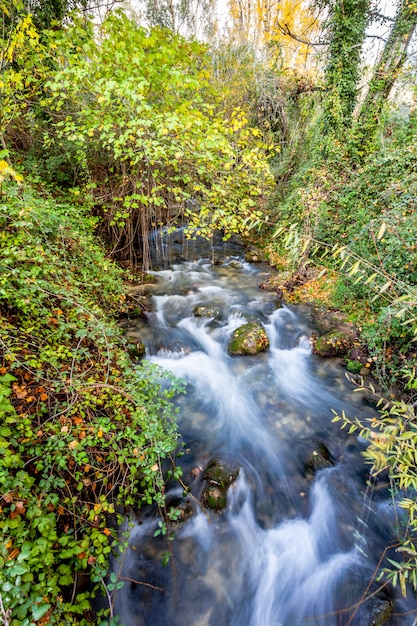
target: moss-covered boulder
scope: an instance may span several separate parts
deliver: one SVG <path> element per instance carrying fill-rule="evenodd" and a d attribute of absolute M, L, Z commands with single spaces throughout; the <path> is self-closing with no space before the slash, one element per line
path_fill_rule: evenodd
<path fill-rule="evenodd" d="M 351 340 L 348 334 L 343 331 L 332 331 L 334 332 L 329 332 L 319 337 L 315 337 L 313 343 L 313 350 L 315 354 L 321 357 L 341 357 L 346 356 L 349 354 L 351 346 Z"/>
<path fill-rule="evenodd" d="M 228 346 L 229 353 L 233 355 L 254 355 L 266 350 L 269 348 L 269 338 L 264 328 L 260 322 L 256 321 L 252 321 L 241 326 L 233 332 L 231 340 Z"/>
<path fill-rule="evenodd" d="M 227 501 L 226 498 L 227 491 L 232 482 L 236 480 L 239 472 L 239 468 L 230 466 L 230 465 L 218 459 L 213 459 L 207 466 L 204 472 L 203 477 L 206 483 L 201 496 L 201 502 L 204 507 L 217 511 L 225 510 Z"/>
<path fill-rule="evenodd" d="M 211 306 L 202 305 L 198 305 L 193 309 L 193 313 L 195 317 L 205 317 L 217 319 L 220 315 L 220 311 L 218 308 Z"/>

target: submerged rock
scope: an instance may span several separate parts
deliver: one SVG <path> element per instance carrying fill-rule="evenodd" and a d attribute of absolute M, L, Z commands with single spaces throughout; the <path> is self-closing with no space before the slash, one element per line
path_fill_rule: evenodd
<path fill-rule="evenodd" d="M 202 305 L 198 305 L 193 309 L 193 313 L 195 317 L 199 317 L 218 318 L 220 315 L 220 311 L 218 308 L 210 306 Z"/>
<path fill-rule="evenodd" d="M 256 321 L 252 321 L 239 327 L 233 332 L 231 340 L 228 346 L 229 353 L 233 355 L 255 355 L 269 348 L 269 338 L 264 328 L 260 322 Z"/>
<path fill-rule="evenodd" d="M 218 459 L 213 459 L 208 465 L 204 472 L 203 477 L 206 483 L 201 496 L 201 502 L 204 507 L 217 511 L 225 510 L 226 506 L 226 494 L 229 487 L 236 479 L 239 472 L 239 468 L 233 467 Z"/>
<path fill-rule="evenodd" d="M 239 261 L 234 260 L 229 263 L 230 268 L 231 267 L 237 269 L 242 269 L 243 266 L 242 265 Z"/>

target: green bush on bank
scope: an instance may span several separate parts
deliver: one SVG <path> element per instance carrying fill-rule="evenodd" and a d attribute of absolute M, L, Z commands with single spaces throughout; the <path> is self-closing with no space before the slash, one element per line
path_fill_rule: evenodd
<path fill-rule="evenodd" d="M 108 260 L 94 236 L 95 221 L 88 215 L 88 207 L 76 202 L 76 197 L 57 200 L 27 184 L 4 183 L 0 202 L 0 590 L 2 617 L 10 626 L 40 624 L 89 624 L 101 620 L 91 613 L 90 599 L 98 592 L 108 597 L 120 582 L 107 579 L 108 557 L 123 541 L 116 528 L 123 512 L 154 501 L 163 508 L 163 478 L 160 464 L 177 446 L 177 436 L 170 398 L 182 388 L 174 379 L 168 388 L 166 374 L 151 366 L 133 364 L 123 347 L 124 339 L 110 316 L 118 311 L 124 300 L 120 270 Z M 86 592 L 77 586 L 78 573 L 88 571 L 92 584 Z"/>
<path fill-rule="evenodd" d="M 415 329 L 417 294 L 417 219 L 416 208 L 417 186 L 416 130 L 417 119 L 414 111 L 396 125 L 386 124 L 390 134 L 383 133 L 379 148 L 360 165 L 342 158 L 342 151 L 336 161 L 324 161 L 317 156 L 293 179 L 293 190 L 283 203 L 273 209 L 280 228 L 275 247 L 279 254 L 289 256 L 294 267 L 308 263 L 314 263 L 339 270 L 339 279 L 334 291 L 334 304 L 338 307 L 355 308 L 363 338 L 375 360 L 379 377 L 387 389 L 400 378 L 399 373 L 409 360 L 411 364 L 416 354 Z"/>

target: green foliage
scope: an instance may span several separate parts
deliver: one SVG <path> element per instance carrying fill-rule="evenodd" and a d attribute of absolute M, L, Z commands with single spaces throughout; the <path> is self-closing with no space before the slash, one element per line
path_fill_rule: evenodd
<path fill-rule="evenodd" d="M 336 170 L 334 163 L 312 166 L 299 174 L 292 182 L 294 190 L 278 208 L 276 214 L 280 225 L 275 231 L 277 241 L 276 250 L 287 258 L 291 267 L 314 263 L 336 269 L 341 273 L 334 292 L 336 306 L 352 308 L 352 298 L 362 310 L 359 318 L 363 340 L 367 344 L 382 382 L 388 387 L 392 385 L 399 370 L 415 357 L 415 331 L 417 299 L 416 247 L 417 235 L 416 204 L 417 185 L 416 154 L 416 118 L 413 112 L 407 117 L 387 119 L 388 140 L 386 134 L 378 151 L 370 156 L 360 169 L 349 170 L 342 161 Z"/>
<path fill-rule="evenodd" d="M 108 312 L 116 312 L 124 302 L 120 271 L 105 256 L 94 235 L 95 220 L 89 217 L 88 206 L 68 201 L 58 202 L 44 193 L 42 197 L 27 184 L 5 183 L 0 211 L 0 489 L 2 495 L 0 513 L 0 594 L 11 626 L 38 624 L 43 617 L 51 624 L 92 623 L 90 601 L 101 588 L 111 595 L 122 581 L 107 580 L 108 558 L 112 551 L 117 551 L 123 538 L 116 528 L 125 510 L 155 501 L 164 507 L 164 483 L 160 464 L 176 448 L 177 440 L 171 398 L 183 387 L 153 366 L 132 364 L 124 347 L 124 340 L 118 328 L 109 320 Z M 79 572 L 89 572 L 92 588 L 87 592 L 78 590 L 77 579 Z"/>
<path fill-rule="evenodd" d="M 417 14 L 415 2 L 411 0 L 401 0 L 397 5 L 396 15 L 388 38 L 377 63 L 368 86 L 368 90 L 358 117 L 353 138 L 353 148 L 356 153 L 356 159 L 361 160 L 370 152 L 374 151 L 379 147 L 375 139 L 380 123 L 381 116 L 393 87 L 400 75 L 407 58 L 407 50 L 417 25 Z"/>
<path fill-rule="evenodd" d="M 328 21 L 329 39 L 328 57 L 325 72 L 325 82 L 327 93 L 324 102 L 323 127 L 326 134 L 331 133 L 338 142 L 343 142 L 345 129 L 350 127 L 354 108 L 357 100 L 358 84 L 360 76 L 360 62 L 363 43 L 365 39 L 365 30 L 368 22 L 369 0 L 336 0 L 326 3 L 330 5 L 330 16 Z"/>
<path fill-rule="evenodd" d="M 39 35 L 33 23 L 31 16 L 23 14 L 10 24 L 10 30 L 4 22 L 4 12 L 3 15 L 3 27 L 0 42 L 2 53 L 0 59 L 0 134 L 5 148 L 5 133 L 14 120 L 19 124 L 19 117 L 28 115 L 28 105 L 39 89 L 39 83 L 45 76 L 46 51 L 40 40 Z"/>
<path fill-rule="evenodd" d="M 52 111 L 54 134 L 47 137 L 47 145 L 64 142 L 69 144 L 95 194 L 102 219 L 101 232 L 111 236 L 116 251 L 133 261 L 136 249 L 147 237 L 149 229 L 185 216 L 199 234 L 210 234 L 213 228 L 220 228 L 229 233 L 244 229 L 259 214 L 272 181 L 267 160 L 268 153 L 274 147 L 265 145 L 258 130 L 251 128 L 244 113 L 235 109 L 227 119 L 217 109 L 220 99 L 208 83 L 206 50 L 200 44 L 187 42 L 169 31 L 155 29 L 149 32 L 132 24 L 121 12 L 110 16 L 103 25 L 98 39 L 87 32 L 84 23 L 58 35 L 54 42 L 61 52 L 60 70 L 48 81 L 49 98 L 43 103 Z M 149 264 L 146 245 L 143 249 L 144 265 Z"/>
<path fill-rule="evenodd" d="M 67 18 L 72 11 L 81 10 L 87 11 L 88 6 L 93 4 L 87 0 L 24 0 L 25 9 L 34 16 L 35 25 L 39 28 L 48 28 L 59 25 Z"/>
<path fill-rule="evenodd" d="M 357 418 L 351 419 L 343 413 L 334 417 L 333 422 L 341 422 L 342 428 L 347 428 L 350 433 L 355 433 L 368 440 L 369 444 L 363 454 L 367 461 L 371 466 L 371 476 L 377 478 L 382 472 L 388 472 L 394 504 L 397 508 L 397 543 L 393 546 L 398 555 L 398 559 L 385 558 L 380 578 L 384 577 L 395 586 L 399 585 L 403 595 L 407 594 L 407 585 L 411 584 L 414 590 L 417 590 L 417 503 L 415 497 L 417 486 L 416 458 L 417 452 L 417 424 L 414 404 L 397 401 L 387 401 L 382 398 L 378 402 L 379 414 L 363 424 Z M 402 371 L 410 390 L 415 390 L 417 386 L 416 369 Z M 371 391 L 375 393 L 375 389 L 371 387 Z"/>

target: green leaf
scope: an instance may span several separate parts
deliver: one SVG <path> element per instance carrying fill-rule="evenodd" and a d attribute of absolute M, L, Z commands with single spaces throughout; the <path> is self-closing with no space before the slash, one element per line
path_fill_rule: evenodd
<path fill-rule="evenodd" d="M 48 604 L 42 604 L 40 605 L 32 608 L 32 615 L 34 620 L 39 620 L 48 612 L 52 605 Z"/>

